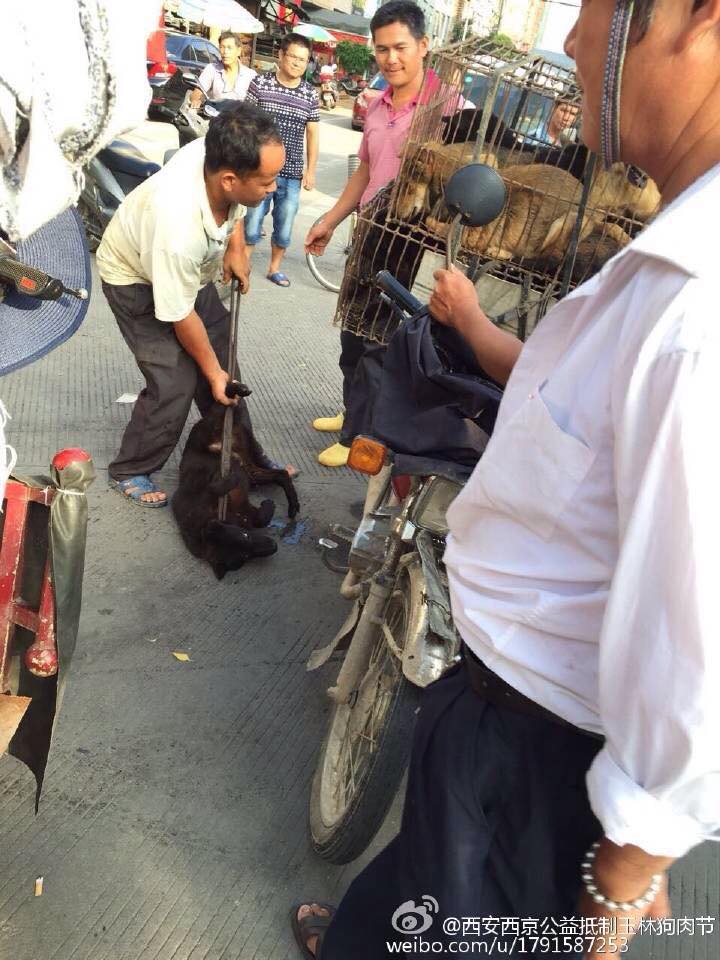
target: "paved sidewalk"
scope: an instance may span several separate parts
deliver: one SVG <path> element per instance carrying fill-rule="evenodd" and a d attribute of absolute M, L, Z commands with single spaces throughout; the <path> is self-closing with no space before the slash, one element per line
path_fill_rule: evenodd
<path fill-rule="evenodd" d="M 273 456 L 300 466 L 301 523 L 290 537 L 277 528 L 279 553 L 216 582 L 210 570 L 185 552 L 168 510 L 146 511 L 123 502 L 107 487 L 106 472 L 130 409 L 115 400 L 140 388 L 139 376 L 96 284 L 87 321 L 72 340 L 36 365 L 0 380 L 0 392 L 13 416 L 11 435 L 24 470 L 45 469 L 55 450 L 81 444 L 93 455 L 99 477 L 90 491 L 90 524 L 81 631 L 38 818 L 33 817 L 33 779 L 14 759 L 0 759 L 0 960 L 296 960 L 287 918 L 290 904 L 306 896 L 337 900 L 360 863 L 342 870 L 326 865 L 311 853 L 305 831 L 308 790 L 329 707 L 323 694 L 338 667 L 307 675 L 303 664 L 316 643 L 328 640 L 345 617 L 346 603 L 337 595 L 338 579 L 322 565 L 316 541 L 331 521 L 352 522 L 347 507 L 363 495 L 363 481 L 346 469 L 332 472 L 316 464 L 315 455 L 329 439 L 308 425 L 316 414 L 337 412 L 340 395 L 337 331 L 329 325 L 335 297 L 314 283 L 304 263 L 300 244 L 307 226 L 330 205 L 345 181 L 347 154 L 358 147 L 359 135 L 350 131 L 347 110 L 323 118 L 319 189 L 304 198 L 287 267 L 293 286 L 284 291 L 263 279 L 266 250 L 259 246 L 251 293 L 243 300 L 240 340 L 243 378 L 254 390 L 249 402 L 257 431 Z M 704 847 L 674 877 L 675 913 L 684 916 L 717 916 L 720 884 L 717 848 Z M 685 936 L 641 942 L 630 956 L 717 958 L 718 939 Z M 172 491 L 177 477 L 176 455 L 161 476 Z M 34 878 L 44 876 L 44 896 L 33 898 Z M 398 803 L 382 835 L 389 836 L 397 823 Z M 190 662 L 177 662 L 172 652 L 187 652 Z M 277 491 L 278 517 L 284 517 L 283 496 Z"/>

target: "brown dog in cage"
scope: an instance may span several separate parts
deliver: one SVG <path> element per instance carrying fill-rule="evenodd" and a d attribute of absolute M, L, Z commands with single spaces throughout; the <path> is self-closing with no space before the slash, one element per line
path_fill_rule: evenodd
<path fill-rule="evenodd" d="M 577 220 L 583 185 L 566 170 L 547 164 L 518 164 L 504 167 L 500 172 L 507 189 L 505 208 L 496 220 L 484 227 L 466 228 L 463 232 L 462 244 L 467 250 L 500 260 L 543 260 L 550 263 L 559 263 L 565 255 Z M 648 178 L 638 186 L 629 179 L 624 165 L 619 164 L 607 171 L 601 170 L 594 176 L 579 234 L 579 242 L 585 241 L 593 234 L 615 244 L 616 251 L 633 239 L 623 227 L 607 218 L 614 216 L 625 217 L 644 223 L 659 207 L 660 195 L 656 184 Z M 427 229 L 439 236 L 447 236 L 448 224 L 435 214 L 426 218 Z"/>
<path fill-rule="evenodd" d="M 473 160 L 475 140 L 479 130 L 480 113 L 475 110 L 461 110 L 443 121 L 445 128 L 442 140 L 408 144 L 402 171 L 403 185 L 398 193 L 393 214 L 399 221 L 408 221 L 425 214 L 441 200 L 446 182 L 457 169 L 471 162 L 480 162 L 498 168 L 496 152 L 513 150 L 518 147 L 517 138 L 499 117 L 491 115 L 484 139 L 486 148 Z"/>
<path fill-rule="evenodd" d="M 445 238 L 448 228 L 443 199 L 444 186 L 455 171 L 470 162 L 482 162 L 498 170 L 506 183 L 508 196 L 504 210 L 494 223 L 482 228 L 469 228 L 464 232 L 463 243 L 467 250 L 500 260 L 543 260 L 546 265 L 558 264 L 565 256 L 579 211 L 584 176 L 589 154 L 584 144 L 569 144 L 563 147 L 544 147 L 516 135 L 501 118 L 492 113 L 485 130 L 483 149 L 473 158 L 482 120 L 482 111 L 465 109 L 443 120 L 442 140 L 408 144 L 393 214 L 401 220 L 412 221 L 424 216 L 428 231 Z M 579 237 L 580 244 L 594 236 L 599 245 L 591 258 L 595 263 L 601 254 L 607 258 L 631 240 L 630 234 L 614 220 L 627 218 L 640 224 L 646 222 L 658 209 L 661 196 L 654 182 L 645 177 L 632 177 L 625 166 L 620 163 L 607 172 L 596 167 Z"/>

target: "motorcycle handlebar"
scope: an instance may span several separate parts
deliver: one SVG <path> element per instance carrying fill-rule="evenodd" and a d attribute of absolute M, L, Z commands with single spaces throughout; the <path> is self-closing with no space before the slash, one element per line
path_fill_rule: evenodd
<path fill-rule="evenodd" d="M 379 288 L 391 301 L 405 312 L 411 315 L 417 313 L 422 307 L 422 303 L 401 284 L 392 275 L 389 271 L 383 270 L 376 275 L 375 282 Z"/>

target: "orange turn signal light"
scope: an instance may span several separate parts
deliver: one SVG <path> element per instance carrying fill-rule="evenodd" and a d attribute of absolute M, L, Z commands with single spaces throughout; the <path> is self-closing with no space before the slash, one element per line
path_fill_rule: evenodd
<path fill-rule="evenodd" d="M 353 440 L 347 464 L 350 468 L 371 476 L 377 475 L 381 470 L 385 462 L 387 448 L 381 443 L 373 439 L 363 436 L 358 436 Z"/>

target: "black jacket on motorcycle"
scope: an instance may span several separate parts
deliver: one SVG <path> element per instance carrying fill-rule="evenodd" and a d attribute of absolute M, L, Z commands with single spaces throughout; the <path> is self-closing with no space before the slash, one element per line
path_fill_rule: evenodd
<path fill-rule="evenodd" d="M 493 428 L 503 390 L 480 369 L 470 348 L 455 331 L 433 322 L 426 309 L 400 325 L 388 344 L 374 407 L 372 435 L 386 444 L 394 453 L 450 462 L 471 471 L 485 448 Z"/>

